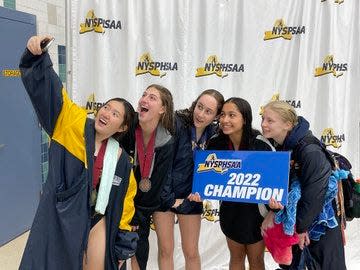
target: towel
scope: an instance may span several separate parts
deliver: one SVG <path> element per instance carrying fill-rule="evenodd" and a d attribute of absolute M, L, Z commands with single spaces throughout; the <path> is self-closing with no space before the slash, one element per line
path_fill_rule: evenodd
<path fill-rule="evenodd" d="M 294 230 L 296 221 L 296 218 L 297 204 L 301 196 L 301 189 L 299 179 L 298 181 L 297 179 L 292 182 L 288 196 L 288 201 L 287 205 L 283 209 L 276 213 L 275 218 L 275 223 L 278 224 L 282 223 L 283 225 L 284 233 L 287 235 L 291 236 L 294 234 Z"/>
<path fill-rule="evenodd" d="M 293 235 L 287 235 L 284 231 L 283 224 L 278 224 L 274 223 L 273 227 L 267 228 L 263 237 L 266 246 L 275 261 L 279 264 L 290 265 L 292 261 L 293 256 L 292 255 L 292 245 L 298 244 L 299 240 L 298 234 L 294 233 Z"/>
<path fill-rule="evenodd" d="M 309 235 L 310 239 L 317 241 L 319 240 L 321 236 L 325 234 L 326 228 L 334 228 L 338 225 L 332 205 L 332 201 L 337 195 L 338 190 L 337 186 L 337 182 L 347 178 L 348 172 L 340 169 L 333 171 L 331 177 L 330 175 L 328 189 L 325 196 L 325 201 L 323 209 L 314 221 L 310 227 L 309 231 Z"/>
<path fill-rule="evenodd" d="M 111 136 L 108 141 L 104 157 L 103 167 L 100 184 L 96 202 L 95 211 L 103 215 L 105 214 L 106 209 L 108 202 L 110 193 L 115 172 L 118 159 L 119 143 L 114 139 Z"/>

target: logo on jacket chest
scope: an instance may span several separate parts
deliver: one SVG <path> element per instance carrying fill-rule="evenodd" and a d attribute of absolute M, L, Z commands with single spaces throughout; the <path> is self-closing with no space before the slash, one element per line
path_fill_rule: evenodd
<path fill-rule="evenodd" d="M 112 185 L 119 186 L 122 181 L 122 178 L 118 176 L 115 175 L 113 179 Z"/>

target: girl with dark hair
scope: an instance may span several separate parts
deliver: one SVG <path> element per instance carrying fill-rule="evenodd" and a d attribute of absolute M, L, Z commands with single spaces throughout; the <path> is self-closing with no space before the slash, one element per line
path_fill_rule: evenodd
<path fill-rule="evenodd" d="M 135 211 L 134 202 L 136 191 L 136 183 L 132 169 L 131 159 L 114 138 L 114 136 L 123 135 L 131 125 L 135 112 L 129 102 L 120 98 L 111 99 L 100 108 L 94 120 L 87 118 L 87 112 L 75 104 L 69 99 L 61 82 L 54 70 L 48 53 L 42 53 L 40 45 L 42 41 L 52 38 L 48 36 L 36 36 L 29 39 L 26 50 L 22 57 L 20 64 L 22 79 L 41 124 L 51 138 L 49 153 L 49 172 L 22 259 L 20 269 L 62 269 L 118 269 L 124 261 L 135 253 L 137 237 L 130 224 Z"/>
<path fill-rule="evenodd" d="M 201 266 L 198 244 L 200 231 L 201 215 L 203 210 L 202 203 L 190 201 L 187 198 L 191 192 L 192 186 L 192 179 L 194 166 L 193 161 L 193 151 L 205 149 L 207 142 L 217 129 L 217 126 L 214 121 L 220 112 L 224 99 L 221 93 L 213 89 L 209 89 L 202 92 L 192 104 L 189 109 L 182 110 L 175 113 L 176 130 L 174 147 L 175 151 L 172 171 L 171 174 L 171 184 L 165 187 L 162 204 L 162 211 L 158 211 L 154 213 L 153 218 L 158 241 L 158 261 L 159 269 L 173 269 L 174 233 L 175 215 L 177 215 L 181 236 L 182 247 L 185 259 L 185 268 L 192 270 L 199 270 Z"/>
<path fill-rule="evenodd" d="M 220 205 L 220 225 L 222 230 L 226 237 L 230 255 L 229 269 L 245 269 L 245 257 L 247 257 L 251 269 L 265 269 L 264 262 L 264 242 L 263 242 L 260 229 L 263 219 L 257 204 L 237 202 L 229 202 L 223 201 Z M 219 150 L 256 151 L 270 151 L 273 149 L 270 143 L 256 130 L 252 128 L 252 112 L 250 104 L 242 98 L 233 97 L 226 100 L 222 108 L 219 120 L 221 130 L 218 136 L 214 137 L 209 141 L 207 149 Z"/>
<path fill-rule="evenodd" d="M 137 229 L 139 235 L 138 248 L 135 255 L 132 259 L 132 269 L 146 269 L 149 252 L 149 245 L 148 238 L 150 230 L 150 223 L 151 215 L 161 207 L 161 201 L 168 205 L 173 206 L 172 201 L 164 196 L 163 190 L 172 181 L 170 177 L 173 157 L 173 140 L 172 133 L 174 132 L 173 115 L 174 113 L 172 95 L 168 89 L 160 85 L 154 84 L 147 87 L 139 101 L 137 110 L 138 114 L 134 123 L 135 130 L 122 139 L 122 143 L 127 151 L 134 159 L 134 168 L 135 176 L 138 186 L 138 190 L 135 199 L 136 212 L 131 224 Z"/>

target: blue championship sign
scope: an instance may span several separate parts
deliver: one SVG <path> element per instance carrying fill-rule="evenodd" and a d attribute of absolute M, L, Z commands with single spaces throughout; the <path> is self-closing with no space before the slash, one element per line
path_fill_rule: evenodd
<path fill-rule="evenodd" d="M 205 198 L 226 201 L 236 201 L 254 203 L 268 203 L 271 196 L 286 206 L 287 200 L 290 159 L 290 152 L 252 151 L 206 151 L 196 151 L 195 156 L 195 160 L 193 184 L 193 193 L 198 192 L 203 199 Z"/>

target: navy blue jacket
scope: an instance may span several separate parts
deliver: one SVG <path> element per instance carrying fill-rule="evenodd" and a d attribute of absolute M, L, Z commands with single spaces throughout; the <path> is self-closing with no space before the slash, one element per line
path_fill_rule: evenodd
<path fill-rule="evenodd" d="M 301 189 L 301 197 L 297 204 L 296 223 L 296 232 L 301 233 L 306 232 L 315 219 L 323 209 L 326 192 L 328 188 L 329 177 L 331 173 L 331 164 L 324 152 L 319 144 L 307 144 L 306 141 L 311 141 L 313 136 L 309 128 L 309 124 L 303 117 L 298 117 L 298 123 L 290 132 L 286 138 L 283 145 L 278 147 L 279 150 L 292 151 L 291 158 L 293 160 L 290 172 L 290 182 L 297 177 L 300 183 Z M 346 269 L 343 245 L 340 226 L 326 230 L 325 235 L 321 236 L 320 241 L 311 241 L 308 247 L 310 253 L 313 259 L 314 269 Z M 292 247 L 293 260 L 289 269 L 297 269 L 302 256 L 302 250 L 296 245 Z M 334 200 L 333 205 L 334 211 L 336 207 Z"/>
<path fill-rule="evenodd" d="M 162 204 L 161 209 L 165 211 L 171 208 L 174 204 L 176 199 L 185 199 L 191 193 L 192 189 L 194 166 L 194 162 L 193 158 L 194 154 L 192 147 L 191 128 L 192 130 L 192 119 L 189 119 L 185 116 L 180 116 L 176 111 L 175 116 L 175 122 L 174 151 L 174 156 L 170 180 L 164 188 L 162 194 Z M 205 129 L 208 140 L 215 134 L 217 126 L 212 124 Z"/>
<path fill-rule="evenodd" d="M 86 249 L 90 226 L 90 192 L 92 188 L 93 160 L 95 145 L 95 136 L 94 121 L 87 118 L 87 112 L 75 104 L 69 99 L 61 82 L 52 67 L 52 63 L 47 53 L 35 57 L 26 49 L 20 64 L 22 79 L 41 124 L 51 138 L 51 142 L 49 150 L 49 171 L 48 178 L 43 191 L 21 262 L 20 269 L 29 270 L 78 270 L 82 269 L 83 256 Z M 115 175 L 122 180 L 113 183 L 106 212 L 106 241 L 105 270 L 118 269 L 118 260 L 128 258 L 134 254 L 136 246 L 137 235 L 131 231 L 130 222 L 134 213 L 134 197 L 136 193 L 136 185 L 129 156 L 123 150 L 116 167 Z"/>
<path fill-rule="evenodd" d="M 191 193 L 194 161 L 193 160 L 193 154 L 191 142 L 191 133 L 190 128 L 185 125 L 181 118 L 175 115 L 175 124 L 176 128 L 174 148 L 174 157 L 172 170 L 171 175 L 171 184 L 168 188 L 167 192 L 167 196 L 172 199 L 170 207 L 175 203 L 175 199 L 180 199 L 185 198 Z"/>
<path fill-rule="evenodd" d="M 290 182 L 298 176 L 301 188 L 301 197 L 297 205 L 296 226 L 296 232 L 301 233 L 307 231 L 309 227 L 322 210 L 324 204 L 325 196 L 328 186 L 328 180 L 331 173 L 331 165 L 320 145 L 314 144 L 307 144 L 306 146 L 298 148 L 298 146 L 305 137 L 313 136 L 309 128 L 309 123 L 304 118 L 300 117 L 298 119 L 299 123 L 294 127 L 285 140 L 283 146 L 278 147 L 278 150 L 287 151 L 292 151 L 291 159 L 296 162 L 290 171 Z"/>

